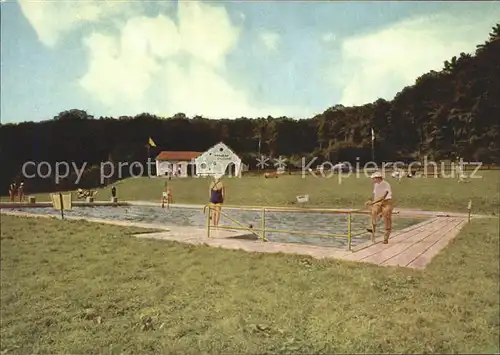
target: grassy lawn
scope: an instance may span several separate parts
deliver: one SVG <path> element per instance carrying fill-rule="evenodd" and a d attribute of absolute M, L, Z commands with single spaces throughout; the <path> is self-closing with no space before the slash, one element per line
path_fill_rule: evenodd
<path fill-rule="evenodd" d="M 1 216 L 1 353 L 177 353 L 181 354 L 262 353 L 495 353 L 499 353 L 499 250 L 498 219 L 476 219 L 423 271 L 378 267 L 374 265 L 335 261 L 320 261 L 301 256 L 258 254 L 150 240 L 140 240 L 131 236 L 136 230 L 84 222 L 37 219 Z M 283 178 L 276 181 L 253 180 L 228 182 L 230 188 L 246 182 L 250 186 L 279 186 L 300 187 L 301 180 Z M 138 180 L 132 184 L 147 198 L 154 198 L 159 181 Z M 347 202 L 350 194 L 330 181 L 332 187 L 337 193 L 326 196 L 320 201 Z M 174 183 L 179 196 L 182 187 L 195 186 L 202 194 L 204 182 L 178 182 Z M 131 182 L 124 182 L 120 193 L 133 193 Z M 284 204 L 291 195 L 279 190 L 276 194 Z M 327 191 L 328 182 L 322 182 L 314 191 Z M 484 207 L 494 201 L 484 195 Z M 400 196 L 406 189 L 397 187 Z M 183 195 L 187 201 L 189 194 L 186 190 Z"/>
<path fill-rule="evenodd" d="M 363 204 L 371 195 L 372 186 L 370 180 L 362 175 L 358 178 L 344 176 L 339 180 L 338 175 L 328 178 L 317 178 L 310 176 L 303 178 L 299 175 L 284 175 L 277 179 L 266 179 L 260 176 L 245 176 L 241 179 L 233 178 L 224 178 L 227 191 L 227 203 L 237 205 L 252 205 L 289 206 L 295 203 L 295 195 L 310 194 L 310 205 L 337 208 L 361 208 Z M 500 181 L 500 171 L 479 171 L 480 179 L 474 179 L 469 183 L 458 183 L 457 179 L 429 178 L 407 179 L 400 183 L 389 177 L 388 181 L 392 184 L 396 206 L 402 208 L 411 208 L 431 210 L 466 212 L 469 199 L 473 201 L 473 213 L 498 214 Z M 116 183 L 119 200 L 133 200 L 160 201 L 165 179 L 161 178 L 131 178 Z M 209 179 L 190 179 L 175 179 L 169 182 L 173 192 L 174 202 L 202 204 L 207 203 Z M 109 187 L 99 192 L 97 199 L 102 200 L 109 200 L 111 196 Z M 48 194 L 38 196 L 38 200 L 49 201 Z"/>

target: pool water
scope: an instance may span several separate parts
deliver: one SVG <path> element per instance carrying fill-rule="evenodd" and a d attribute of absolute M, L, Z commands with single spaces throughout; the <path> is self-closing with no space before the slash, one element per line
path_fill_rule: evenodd
<path fill-rule="evenodd" d="M 173 207 L 164 209 L 154 206 L 97 206 L 95 207 L 75 207 L 69 211 L 65 211 L 65 215 L 72 216 L 119 220 L 180 226 L 187 226 L 206 228 L 206 217 L 201 209 Z M 265 211 L 265 226 L 270 229 L 291 230 L 298 232 L 342 234 L 347 234 L 347 214 L 273 212 Z M 284 243 L 297 243 L 321 246 L 340 247 L 347 247 L 347 238 L 337 238 L 285 233 L 266 232 L 266 237 L 269 241 Z M 245 211 L 234 209 L 223 209 L 223 212 L 245 226 L 252 226 L 257 229 L 261 228 L 261 211 Z M 369 224 L 369 216 L 353 214 L 351 221 L 351 229 L 353 234 L 361 234 Z M 392 232 L 402 229 L 420 222 L 420 220 L 396 217 L 392 221 Z M 30 208 L 30 213 L 60 215 L 60 212 L 51 208 Z M 367 232 L 352 238 L 352 246 L 368 241 L 372 234 Z M 219 225 L 232 226 L 237 226 L 234 222 L 222 215 Z M 379 221 L 379 232 L 384 230 L 383 221 Z"/>

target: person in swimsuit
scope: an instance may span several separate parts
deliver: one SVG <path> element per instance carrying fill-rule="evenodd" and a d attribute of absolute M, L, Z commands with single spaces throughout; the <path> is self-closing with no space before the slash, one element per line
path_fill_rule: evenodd
<path fill-rule="evenodd" d="M 213 221 L 213 225 L 216 226 L 218 225 L 220 219 L 220 215 L 221 205 L 223 204 L 225 196 L 225 189 L 222 182 L 221 182 L 220 178 L 216 178 L 210 185 L 209 194 L 209 202 L 214 205 L 211 211 L 211 220 Z"/>
<path fill-rule="evenodd" d="M 162 208 L 165 208 L 165 202 L 168 209 L 169 207 L 172 202 L 172 194 L 171 189 L 167 186 L 169 185 L 165 184 L 163 193 L 162 194 Z"/>

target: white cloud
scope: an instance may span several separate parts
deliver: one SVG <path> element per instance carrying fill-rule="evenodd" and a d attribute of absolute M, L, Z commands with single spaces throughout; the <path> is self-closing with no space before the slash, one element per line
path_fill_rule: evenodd
<path fill-rule="evenodd" d="M 125 4 L 121 7 L 117 6 L 99 7 L 105 14 L 96 11 L 96 3 L 78 2 L 81 16 L 72 15 L 73 7 L 56 7 L 49 3 L 34 6 L 26 0 L 22 0 L 24 14 L 38 33 L 40 40 L 48 46 L 53 46 L 66 34 L 90 22 L 94 32 L 88 32 L 82 40 L 88 54 L 88 70 L 79 81 L 82 88 L 111 111 L 132 115 L 144 111 L 169 116 L 181 111 L 190 116 L 200 114 L 206 117 L 231 117 L 306 114 L 301 108 L 265 106 L 254 102 L 250 93 L 231 79 L 226 67 L 226 58 L 238 43 L 240 28 L 232 23 L 224 6 L 194 1 L 179 2 L 176 15 L 169 9 L 169 15 L 161 14 L 155 17 L 146 16 L 142 8 L 132 8 Z M 65 20 L 58 24 L 55 19 L 59 16 Z M 177 15 L 176 22 L 169 16 Z M 107 23 L 102 22 L 105 16 Z"/>
<path fill-rule="evenodd" d="M 96 1 L 86 1 L 82 0 L 68 1 L 46 1 L 18 0 L 22 12 L 34 28 L 41 42 L 50 47 L 54 47 L 61 37 L 73 30 L 79 28 L 88 23 L 94 23 L 98 21 L 108 21 L 111 17 L 115 21 L 119 19 L 141 11 L 142 8 L 139 2 L 123 2 L 118 0 Z"/>
<path fill-rule="evenodd" d="M 183 66 L 176 62 L 169 62 L 164 73 L 166 88 L 165 92 L 168 92 L 170 102 L 175 102 L 178 107 L 183 107 L 188 110 L 190 115 L 198 114 L 211 117 L 221 117 L 226 116 L 237 117 L 242 114 L 241 109 L 245 110 L 248 114 L 255 114 L 257 110 L 252 109 L 247 99 L 246 93 L 233 87 L 225 78 L 213 70 L 206 64 L 193 58 L 189 66 Z M 192 105 L 194 101 L 197 105 Z"/>
<path fill-rule="evenodd" d="M 443 66 L 443 62 L 462 52 L 474 52 L 476 44 L 484 42 L 492 26 L 500 17 L 499 11 L 482 15 L 480 20 L 467 14 L 463 16 L 443 14 L 425 18 L 416 18 L 400 22 L 374 33 L 348 38 L 341 43 L 341 58 L 332 60 L 329 70 L 329 75 L 335 85 L 343 91 L 339 103 L 346 105 L 353 105 L 362 104 L 374 101 L 380 97 L 390 99 L 405 86 L 414 84 L 416 78 L 431 70 L 440 70 Z"/>
<path fill-rule="evenodd" d="M 325 34 L 322 37 L 322 41 L 327 42 L 334 42 L 336 39 L 336 35 L 330 32 Z"/>
<path fill-rule="evenodd" d="M 231 24 L 228 14 L 223 6 L 213 6 L 192 1 L 194 2 L 180 2 L 178 14 L 179 22 L 179 31 L 181 34 L 184 50 L 192 55 L 205 61 L 212 65 L 219 66 L 223 66 L 225 57 L 233 48 L 236 44 L 239 36 L 239 28 Z"/>
<path fill-rule="evenodd" d="M 260 33 L 260 39 L 263 44 L 267 49 L 272 51 L 276 51 L 281 37 L 280 36 L 279 34 L 269 31 L 264 31 Z"/>
<path fill-rule="evenodd" d="M 249 107 L 244 94 L 232 87 L 219 72 L 224 72 L 226 56 L 236 44 L 239 34 L 239 29 L 231 24 L 224 7 L 217 7 L 195 2 L 180 2 L 178 12 L 178 26 L 168 17 L 160 14 L 157 18 L 141 17 L 131 18 L 121 29 L 119 38 L 95 34 L 85 39 L 90 57 L 90 68 L 81 81 L 82 87 L 109 106 L 125 105 L 135 111 L 151 111 L 151 107 L 157 107 L 158 113 L 171 114 L 181 111 L 189 114 L 194 110 L 205 115 L 219 115 L 225 112 L 234 112 L 229 108 L 236 105 L 241 109 Z M 160 91 L 150 96 L 152 87 Z M 159 95 L 164 105 L 155 102 Z"/>
<path fill-rule="evenodd" d="M 84 44 L 88 50 L 89 56 L 89 67 L 87 72 L 80 81 L 81 86 L 109 107 L 126 103 L 130 106 L 140 110 L 148 90 L 158 74 L 162 70 L 161 61 L 177 54 L 181 48 L 181 40 L 175 24 L 170 18 L 160 15 L 154 18 L 150 18 L 142 16 L 132 18 L 122 27 L 120 37 L 98 33 L 94 33 L 84 39 Z"/>

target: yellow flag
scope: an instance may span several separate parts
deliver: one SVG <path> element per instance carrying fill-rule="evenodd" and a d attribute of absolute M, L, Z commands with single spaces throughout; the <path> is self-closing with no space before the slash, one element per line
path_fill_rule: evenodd
<path fill-rule="evenodd" d="M 154 141 L 153 141 L 151 137 L 149 138 L 149 142 L 148 142 L 150 146 L 155 147 L 156 147 L 156 145 Z"/>

